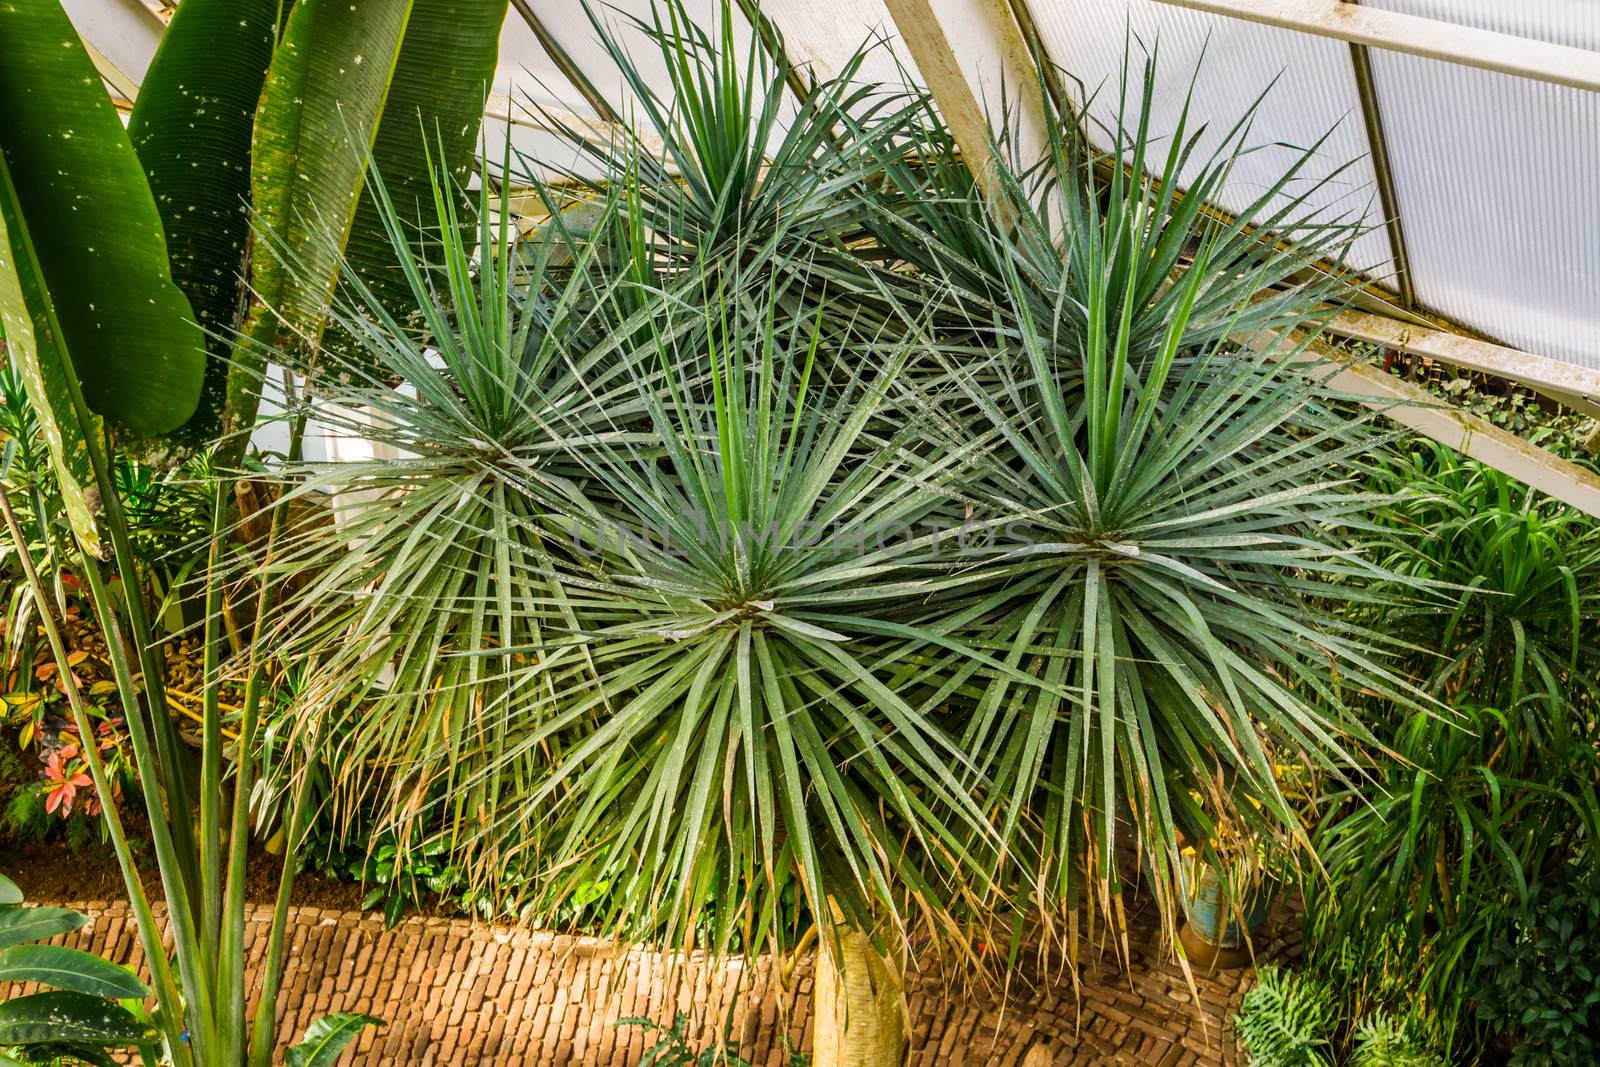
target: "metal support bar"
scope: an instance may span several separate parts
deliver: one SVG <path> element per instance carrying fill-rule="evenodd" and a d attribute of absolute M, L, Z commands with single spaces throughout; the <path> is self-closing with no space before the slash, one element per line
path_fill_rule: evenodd
<path fill-rule="evenodd" d="M 1484 373 L 1525 385 L 1581 413 L 1600 419 L 1600 371 L 1440 330 L 1424 328 L 1374 314 L 1350 310 L 1334 316 L 1324 327 L 1327 333 L 1430 358 L 1461 368 Z"/>
<path fill-rule="evenodd" d="M 143 79 L 165 31 L 166 23 L 140 0 L 63 0 L 62 5 L 103 77 L 122 95 L 131 101 Z"/>
<path fill-rule="evenodd" d="M 124 103 L 130 106 L 136 101 L 139 85 L 106 56 L 95 44 L 86 39 L 81 39 L 86 51 L 101 77 L 116 97 L 115 103 L 121 108 Z"/>
<path fill-rule="evenodd" d="M 618 123 L 619 115 L 606 99 L 595 88 L 533 10 L 530 0 L 511 0 L 512 5 L 535 36 L 546 53 L 568 81 L 585 99 L 602 121 L 609 123 Z"/>
<path fill-rule="evenodd" d="M 1332 393 L 1349 395 L 1388 418 L 1593 516 L 1600 517 L 1600 475 L 1563 459 L 1476 416 L 1454 408 L 1414 384 L 1395 377 L 1375 367 L 1350 361 L 1331 352 L 1326 345 L 1314 342 L 1309 353 L 1301 349 L 1299 359 L 1320 361 L 1305 369 Z M 1287 359 L 1297 354 L 1292 338 L 1269 330 L 1244 340 L 1252 347 Z"/>
<path fill-rule="evenodd" d="M 1422 17 L 1357 6 L 1337 0 L 1157 0 L 1165 4 L 1419 56 L 1590 91 L 1600 91 L 1600 52 L 1566 46 Z"/>
<path fill-rule="evenodd" d="M 1072 99 L 1058 68 L 1050 56 L 1027 0 L 1007 0 L 1007 5 L 1040 80 L 1049 96 L 1056 118 L 1066 124 L 1066 137 L 1072 160 L 1075 165 L 1089 159 L 1089 138 L 1086 118 Z"/>
<path fill-rule="evenodd" d="M 1048 144 L 1041 108 L 1035 90 L 1039 78 L 1026 43 L 1006 0 L 886 0 L 886 5 L 907 48 L 965 161 L 985 195 L 995 198 L 993 141 L 986 102 L 964 72 L 956 38 L 992 48 L 992 55 L 1000 60 L 1001 69 L 993 73 L 1001 82 L 993 86 L 996 116 L 1001 85 L 1023 91 L 1015 93 L 1017 108 L 1015 118 L 1024 156 Z"/>
<path fill-rule="evenodd" d="M 1377 95 L 1371 59 L 1366 45 L 1351 42 L 1349 47 L 1365 131 L 1375 175 L 1380 204 L 1391 249 L 1396 286 L 1402 303 L 1408 309 L 1415 309 L 1417 301 L 1400 210 L 1399 199 L 1393 177 L 1387 140 Z M 1345 0 L 1352 5 L 1360 0 Z"/>
<path fill-rule="evenodd" d="M 786 83 L 797 101 L 803 106 L 809 99 L 814 86 L 790 59 L 781 36 L 772 20 L 760 10 L 759 0 L 737 0 L 738 7 L 768 56 L 786 71 Z"/>

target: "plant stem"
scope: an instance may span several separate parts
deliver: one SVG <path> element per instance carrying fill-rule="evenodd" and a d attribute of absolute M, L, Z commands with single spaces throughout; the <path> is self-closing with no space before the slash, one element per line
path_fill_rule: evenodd
<path fill-rule="evenodd" d="M 223 785 L 223 740 L 218 702 L 220 679 L 218 618 L 222 609 L 220 568 L 225 511 L 224 482 L 218 478 L 213 495 L 212 531 L 207 561 L 204 641 L 204 662 L 200 821 L 201 869 L 204 875 L 201 937 L 209 982 L 219 991 L 221 934 L 223 890 L 222 871 L 223 826 L 221 820 Z"/>
<path fill-rule="evenodd" d="M 251 1035 L 249 1067 L 270 1067 L 276 1042 L 276 1011 L 282 971 L 281 965 L 287 920 L 298 857 L 306 832 L 306 817 L 312 777 L 308 766 L 297 784 L 286 830 L 284 856 L 269 937 L 265 967 Z"/>
<path fill-rule="evenodd" d="M 250 661 L 237 744 L 236 775 L 227 881 L 228 914 L 232 917 L 223 942 L 222 975 L 242 992 L 245 978 L 244 941 L 245 892 L 250 799 L 260 709 L 267 672 L 260 659 L 261 639 L 273 602 L 273 588 L 270 581 L 271 567 L 290 510 L 282 493 L 275 502 L 260 572 L 262 576 L 250 642 Z M 262 989 L 248 1043 L 249 1063 L 270 1064 L 276 1036 L 276 1005 L 283 964 L 282 952 L 283 932 L 298 850 L 293 821 L 287 831 L 278 895 L 262 978 Z M 242 996 L 228 1002 L 227 1034 L 237 1035 L 241 1045 L 233 1054 L 235 1063 L 245 1051 L 245 1002 Z M 288 454 L 291 460 L 299 459 L 308 417 L 302 412 L 291 425 Z M 289 817 L 298 821 L 298 798 Z"/>
<path fill-rule="evenodd" d="M 109 536 L 121 589 L 121 599 L 140 666 L 145 709 L 159 760 L 148 767 L 157 771 L 167 801 L 170 829 L 177 846 L 174 858 L 190 903 L 201 898 L 199 855 L 193 823 L 188 787 L 182 768 L 180 741 L 166 702 L 163 670 L 144 603 L 138 562 L 128 535 L 128 526 L 111 468 L 109 447 L 102 449 L 91 434 L 84 436 L 105 512 L 100 526 Z M 137 701 L 128 707 L 130 722 L 140 705 Z"/>

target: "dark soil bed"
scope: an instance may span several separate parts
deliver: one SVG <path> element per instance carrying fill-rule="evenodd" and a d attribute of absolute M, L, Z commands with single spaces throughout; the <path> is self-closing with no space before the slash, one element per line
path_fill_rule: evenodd
<path fill-rule="evenodd" d="M 15 827 L 0 828 L 0 872 L 15 881 L 29 901 L 73 902 L 126 899 L 123 877 L 109 843 L 101 841 L 98 820 L 92 821 L 88 839 L 74 847 L 69 843 L 66 823 L 52 823 L 41 840 L 32 831 L 19 833 Z M 357 884 L 338 882 L 308 868 L 295 879 L 293 899 L 296 904 L 330 909 L 359 910 L 364 890 Z M 4 810 L 17 792 L 27 788 L 35 779 L 38 760 L 32 752 L 20 752 L 9 729 L 0 738 L 0 811 Z M 135 803 L 122 805 L 123 822 L 133 844 L 146 892 L 154 900 L 162 896 L 147 819 Z M 247 897 L 251 902 L 270 903 L 276 899 L 281 860 L 265 850 L 260 841 L 252 840 L 248 860 Z"/>
<path fill-rule="evenodd" d="M 124 880 L 109 844 L 103 844 L 96 838 L 74 850 L 63 840 L 54 839 L 0 843 L 0 872 L 13 879 L 30 901 L 62 902 L 125 899 Z M 334 881 L 308 868 L 294 880 L 293 902 L 300 905 L 343 910 L 359 910 L 364 890 L 358 885 Z M 276 899 L 281 859 L 266 852 L 258 842 L 252 842 L 248 865 L 247 896 L 251 902 L 269 903 Z M 146 892 L 154 899 L 161 899 L 161 890 L 146 820 L 130 811 L 124 821 L 135 844 Z"/>

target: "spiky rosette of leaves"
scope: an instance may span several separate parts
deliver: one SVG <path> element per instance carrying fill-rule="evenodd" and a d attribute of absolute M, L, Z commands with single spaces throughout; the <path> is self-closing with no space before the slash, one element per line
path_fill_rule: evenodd
<path fill-rule="evenodd" d="M 965 658 L 945 636 L 920 626 L 921 601 L 944 579 L 923 520 L 948 501 L 948 482 L 966 460 L 958 451 L 913 448 L 914 432 L 886 438 L 873 434 L 909 355 L 904 346 L 863 335 L 850 347 L 854 376 L 827 378 L 818 323 L 778 317 L 776 301 L 761 289 L 741 295 L 720 291 L 661 319 L 695 315 L 705 326 L 659 336 L 660 381 L 640 384 L 652 437 L 590 452 L 579 496 L 546 518 L 592 558 L 565 581 L 580 628 L 569 647 L 544 649 L 538 685 L 551 698 L 517 748 L 531 753 L 578 731 L 524 802 L 545 815 L 550 827 L 532 847 L 551 876 L 529 903 L 534 915 L 550 915 L 579 885 L 609 886 L 603 921 L 623 931 L 652 930 L 675 944 L 691 943 L 698 929 L 712 946 L 781 947 L 798 935 L 792 897 L 819 915 L 832 902 L 857 929 L 919 925 L 942 938 L 957 936 L 960 904 L 987 883 L 985 822 L 962 783 L 969 761 L 936 724 L 945 668 Z"/>
<path fill-rule="evenodd" d="M 647 309 L 626 310 L 614 290 L 632 281 L 599 270 L 593 245 L 576 255 L 558 231 L 521 245 L 481 190 L 476 233 L 458 226 L 451 177 L 436 174 L 434 189 L 443 262 L 425 266 L 409 250 L 402 222 L 377 177 L 372 186 L 426 330 L 398 322 L 351 270 L 332 313 L 355 349 L 322 353 L 323 363 L 291 366 L 310 384 L 298 401 L 335 438 L 363 441 L 366 458 L 290 462 L 279 473 L 294 503 L 326 521 L 301 523 L 277 550 L 272 569 L 294 575 L 295 589 L 266 638 L 304 680 L 284 714 L 284 731 L 336 739 L 327 751 L 341 813 L 372 818 L 407 842 L 412 830 L 463 838 L 505 790 L 502 775 L 525 782 L 538 772 L 531 762 L 479 774 L 538 695 L 523 683 L 533 658 L 510 649 L 543 645 L 547 629 L 568 635 L 576 625 L 556 583 L 539 519 L 551 500 L 564 497 L 582 449 L 644 429 L 640 390 L 655 372 L 631 368 L 627 325 L 607 318 L 615 312 L 646 316 Z M 530 811 L 524 825 L 534 835 L 541 821 Z M 496 858 L 483 853 L 476 863 L 493 869 Z"/>
<path fill-rule="evenodd" d="M 1072 270 L 1089 278 L 1087 332 L 1076 374 L 1059 367 L 1061 323 L 1035 321 L 1020 277 L 1010 275 L 1019 333 L 980 373 L 950 373 L 966 387 L 976 433 L 996 441 L 981 471 L 964 485 L 969 507 L 1001 533 L 976 553 L 950 617 L 965 641 L 1038 678 L 1032 686 L 998 673 L 960 730 L 961 747 L 983 766 L 1002 839 L 1014 843 L 1034 899 L 1074 906 L 1087 896 L 1114 914 L 1119 840 L 1134 841 L 1165 919 L 1173 923 L 1179 837 L 1207 848 L 1217 819 L 1304 843 L 1305 832 L 1277 782 L 1280 761 L 1340 772 L 1353 766 L 1351 742 L 1371 740 L 1350 699 L 1358 689 L 1414 705 L 1422 696 L 1392 675 L 1385 658 L 1395 647 L 1383 634 L 1355 627 L 1326 607 L 1389 575 L 1359 551 L 1373 499 L 1347 484 L 1359 458 L 1384 440 L 1368 424 L 1322 402 L 1312 379 L 1286 365 L 1313 358 L 1303 346 L 1262 353 L 1224 342 L 1187 347 L 1192 312 L 1211 281 L 1215 234 L 1202 230 L 1190 264 L 1172 281 L 1174 308 L 1158 346 L 1142 357 L 1132 306 L 1116 299 L 1120 267 L 1143 259 L 1094 244 Z"/>

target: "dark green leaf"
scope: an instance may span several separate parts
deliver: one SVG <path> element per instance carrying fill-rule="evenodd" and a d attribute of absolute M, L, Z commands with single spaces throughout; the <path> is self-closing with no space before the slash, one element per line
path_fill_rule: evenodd
<path fill-rule="evenodd" d="M 127 130 L 160 211 L 174 281 L 189 299 L 199 325 L 211 332 L 203 396 L 182 437 L 185 443 L 203 444 L 219 430 L 228 373 L 228 358 L 241 304 L 244 257 L 249 235 L 251 141 L 254 117 L 276 42 L 281 0 L 187 0 L 175 11 L 138 92 Z"/>
<path fill-rule="evenodd" d="M 42 278 L 62 333 L 59 344 L 81 380 L 89 408 L 144 435 L 161 434 L 183 424 L 195 411 L 204 372 L 204 339 L 187 299 L 172 280 L 160 215 L 125 129 L 69 19 L 54 0 L 0 5 L 0 100 L 0 142 L 24 220 L 33 235 Z"/>
<path fill-rule="evenodd" d="M 383 1027 L 386 1021 L 374 1016 L 358 1013 L 333 1013 L 318 1019 L 310 1025 L 302 1042 L 291 1047 L 285 1053 L 285 1067 L 332 1067 L 346 1048 L 357 1038 L 362 1030 L 369 1026 Z"/>
<path fill-rule="evenodd" d="M 372 140 L 377 131 L 413 0 L 302 0 L 293 7 L 270 69 L 255 118 L 252 145 L 252 204 L 260 219 L 251 252 L 252 307 L 246 329 L 256 341 L 267 345 L 314 346 L 323 329 L 341 254 L 358 201 Z M 264 349 L 253 347 L 240 353 L 229 380 L 227 430 L 252 424 L 258 404 L 257 379 L 264 362 Z"/>
<path fill-rule="evenodd" d="M 479 128 L 498 56 L 501 29 L 509 0 L 415 0 L 389 94 L 372 148 L 371 164 L 381 176 L 396 211 L 412 235 L 415 255 L 422 263 L 440 263 L 435 233 L 438 225 L 433 196 L 434 171 L 442 170 L 463 190 L 478 147 Z M 410 286 L 396 258 L 371 189 L 364 192 L 348 238 L 346 255 L 352 269 L 399 321 L 405 323 L 417 314 Z M 464 234 L 471 236 L 474 218 L 466 195 L 454 189 Z M 335 328 L 326 343 L 350 350 L 351 338 Z"/>
<path fill-rule="evenodd" d="M 101 998 L 75 992 L 53 991 L 13 999 L 0 1003 L 0 1045 L 22 1045 L 49 1042 L 81 1042 L 104 1046 L 123 1046 L 147 1042 L 155 1038 L 156 1030 L 142 1023 L 123 1007 Z"/>
<path fill-rule="evenodd" d="M 86 432 L 76 417 L 70 385 L 71 363 L 61 346 L 63 337 L 4 157 L 0 153 L 0 325 L 4 328 L 9 354 L 18 370 L 48 447 L 67 519 L 80 545 L 98 557 L 101 553 L 95 519 L 83 486 L 88 483 Z"/>
<path fill-rule="evenodd" d="M 0 949 L 46 939 L 81 928 L 89 920 L 83 914 L 67 909 L 44 907 L 31 908 L 12 908 L 0 910 Z"/>
<path fill-rule="evenodd" d="M 51 987 L 112 999 L 144 998 L 150 995 L 149 988 L 125 968 L 94 955 L 69 947 L 46 945 L 18 945 L 0 952 L 0 981 L 28 981 Z"/>

